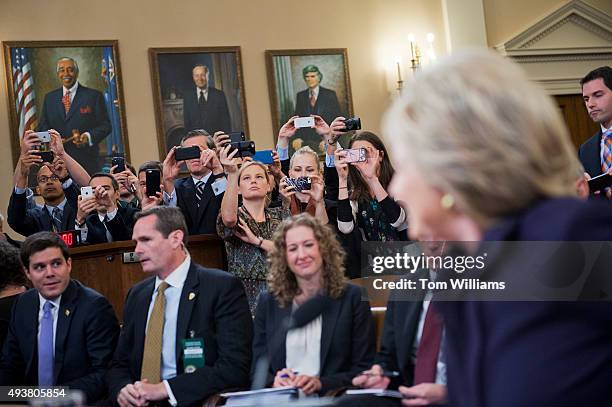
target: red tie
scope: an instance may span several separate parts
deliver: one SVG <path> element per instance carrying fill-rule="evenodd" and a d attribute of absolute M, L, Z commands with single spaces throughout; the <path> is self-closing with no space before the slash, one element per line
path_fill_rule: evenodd
<path fill-rule="evenodd" d="M 434 383 L 436 378 L 438 356 L 440 348 L 442 336 L 442 321 L 440 317 L 434 309 L 433 302 L 430 302 L 426 315 L 423 327 L 422 333 L 417 352 L 414 376 L 414 385 L 422 383 Z"/>
<path fill-rule="evenodd" d="M 310 104 L 313 109 L 316 103 L 316 98 L 313 90 L 311 90 L 310 93 Z"/>
<path fill-rule="evenodd" d="M 62 100 L 63 105 L 64 105 L 66 115 L 69 112 L 71 105 L 70 91 L 67 91 L 63 97 Z"/>
<path fill-rule="evenodd" d="M 602 159 L 602 172 L 605 173 L 612 167 L 612 130 L 608 130 L 603 134 L 604 142 L 604 149 Z"/>

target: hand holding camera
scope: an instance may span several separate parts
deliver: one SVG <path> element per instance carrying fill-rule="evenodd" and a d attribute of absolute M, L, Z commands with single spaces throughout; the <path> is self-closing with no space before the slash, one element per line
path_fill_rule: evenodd
<path fill-rule="evenodd" d="M 39 150 L 30 150 L 20 156 L 19 161 L 20 169 L 22 174 L 25 174 L 26 178 L 30 171 L 30 168 L 34 165 L 42 165 L 43 161 L 39 154 Z"/>
<path fill-rule="evenodd" d="M 237 173 L 238 169 L 238 165 L 239 159 L 234 157 L 237 157 L 238 150 L 234 149 L 232 150 L 231 145 L 227 145 L 223 147 L 220 153 L 220 162 L 224 169 L 227 174 L 232 174 Z"/>
<path fill-rule="evenodd" d="M 26 154 L 32 150 L 38 150 L 41 144 L 40 138 L 37 133 L 31 130 L 27 130 L 24 135 L 20 142 L 20 151 L 22 155 Z"/>
<path fill-rule="evenodd" d="M 294 124 L 294 120 L 300 116 L 292 116 L 280 129 L 278 135 L 278 139 L 277 143 L 279 147 L 283 148 L 287 148 L 289 145 L 289 139 L 294 136 L 297 131 L 297 129 Z"/>
<path fill-rule="evenodd" d="M 367 151 L 367 159 L 364 161 L 360 161 L 352 163 L 359 171 L 363 177 L 366 182 L 378 177 L 377 176 L 378 170 L 380 165 L 379 164 L 380 151 L 373 149 Z"/>
<path fill-rule="evenodd" d="M 221 150 L 224 146 L 230 143 L 230 138 L 225 132 L 221 131 L 216 131 L 213 136 L 213 140 L 215 145 L 215 148 L 217 152 Z"/>
<path fill-rule="evenodd" d="M 163 178 L 164 182 L 174 182 L 175 179 L 178 178 L 180 171 L 181 163 L 177 161 L 175 155 L 177 147 L 175 145 L 168 153 L 166 157 L 163 162 Z"/>
<path fill-rule="evenodd" d="M 77 209 L 76 222 L 81 225 L 85 223 L 85 220 L 89 214 L 93 213 L 96 209 L 97 203 L 95 199 L 93 199 L 93 191 L 91 187 L 82 187 L 81 191 L 82 191 L 78 198 Z M 90 188 L 84 191 L 83 188 Z"/>
<path fill-rule="evenodd" d="M 346 151 L 342 149 L 337 149 L 334 154 L 334 165 L 337 171 L 340 184 L 345 184 L 340 186 L 346 186 L 348 176 L 348 163 L 345 162 Z"/>
<path fill-rule="evenodd" d="M 318 135 L 328 138 L 330 131 L 330 127 L 321 116 L 315 115 L 311 115 L 314 120 L 314 128 Z"/>

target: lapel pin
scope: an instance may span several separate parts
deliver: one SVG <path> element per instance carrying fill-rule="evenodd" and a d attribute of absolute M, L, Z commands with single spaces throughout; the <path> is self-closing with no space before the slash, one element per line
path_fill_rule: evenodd
<path fill-rule="evenodd" d="M 191 292 L 190 292 L 188 296 L 189 301 L 193 300 L 195 297 L 196 296 L 195 293 Z"/>
<path fill-rule="evenodd" d="M 68 316 L 70 315 L 70 310 L 68 309 L 65 310 L 65 315 Z"/>

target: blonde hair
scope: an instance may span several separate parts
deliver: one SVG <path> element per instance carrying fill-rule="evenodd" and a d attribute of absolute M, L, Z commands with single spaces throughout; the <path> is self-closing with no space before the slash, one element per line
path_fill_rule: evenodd
<path fill-rule="evenodd" d="M 240 181 L 242 176 L 242 173 L 249 167 L 254 165 L 262 169 L 265 175 L 267 183 L 270 184 L 270 181 L 268 173 L 267 166 L 264 164 L 260 162 L 256 161 L 250 161 L 241 165 L 241 166 L 238 172 L 238 185 L 240 185 Z"/>
<path fill-rule="evenodd" d="M 474 49 L 453 54 L 419 73 L 403 90 L 402 97 L 394 103 L 384 119 L 385 136 L 393 149 L 395 163 L 412 163 L 432 187 L 453 195 L 456 208 L 484 227 L 505 216 L 529 206 L 539 199 L 563 196 L 576 196 L 575 182 L 579 164 L 567 130 L 558 110 L 550 98 L 535 84 L 530 81 L 517 65 L 490 50 Z"/>
<path fill-rule="evenodd" d="M 322 276 L 323 282 L 323 288 L 328 296 L 332 298 L 338 298 L 344 290 L 347 282 L 344 272 L 344 260 L 346 256 L 332 229 L 307 213 L 304 213 L 284 219 L 272 237 L 273 248 L 268 254 L 268 273 L 267 278 L 268 290 L 284 308 L 292 303 L 294 297 L 300 293 L 296 278 L 288 266 L 286 252 L 286 234 L 290 229 L 300 226 L 304 226 L 312 229 L 319 248 L 323 264 Z"/>
<path fill-rule="evenodd" d="M 295 151 L 290 160 L 290 169 L 294 168 L 293 167 L 295 157 L 299 155 L 310 155 L 316 163 L 316 167 L 317 173 L 319 173 L 321 169 L 321 167 L 318 154 L 310 147 L 308 146 L 304 146 Z"/>

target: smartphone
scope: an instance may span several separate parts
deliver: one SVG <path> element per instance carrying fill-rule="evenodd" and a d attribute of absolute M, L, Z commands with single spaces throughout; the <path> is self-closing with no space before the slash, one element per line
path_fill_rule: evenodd
<path fill-rule="evenodd" d="M 286 178 L 285 181 L 289 186 L 293 186 L 297 192 L 301 192 L 305 190 L 310 190 L 312 185 L 312 181 L 311 181 L 310 177 L 299 177 L 297 178 Z"/>
<path fill-rule="evenodd" d="M 244 132 L 231 132 L 226 134 L 230 137 L 230 143 L 237 143 L 242 141 L 246 141 L 246 137 Z"/>
<path fill-rule="evenodd" d="M 81 193 L 82 199 L 90 199 L 94 197 L 94 195 L 93 188 L 90 186 L 84 186 L 82 187 L 81 188 Z"/>
<path fill-rule="evenodd" d="M 146 190 L 147 196 L 151 197 L 155 197 L 157 192 L 161 192 L 160 186 L 161 182 L 160 171 L 155 169 L 147 169 L 145 174 L 146 176 Z"/>
<path fill-rule="evenodd" d="M 360 148 L 356 149 L 348 149 L 344 150 L 346 154 L 345 155 L 345 162 L 348 163 L 361 162 L 365 162 L 367 159 L 367 152 L 365 148 Z"/>
<path fill-rule="evenodd" d="M 111 162 L 111 166 L 116 166 L 115 170 L 114 171 L 115 173 L 119 173 L 124 171 L 126 170 L 125 163 L 125 158 L 121 156 L 115 156 L 117 157 L 113 157 Z"/>
<path fill-rule="evenodd" d="M 33 153 L 33 154 L 38 155 L 42 158 L 42 161 L 48 163 L 52 163 L 54 159 L 54 155 L 53 151 L 38 151 Z"/>
<path fill-rule="evenodd" d="M 600 191 L 608 187 L 612 186 L 612 175 L 605 173 L 590 179 L 588 182 L 589 188 L 591 192 Z"/>
<path fill-rule="evenodd" d="M 274 163 L 273 159 L 272 150 L 264 150 L 260 151 L 257 151 L 252 157 L 254 161 L 258 161 L 264 164 L 272 164 Z"/>
<path fill-rule="evenodd" d="M 175 160 L 180 161 L 189 160 L 199 158 L 201 154 L 201 149 L 197 146 L 192 146 L 190 147 L 180 147 L 176 148 L 175 153 Z"/>
<path fill-rule="evenodd" d="M 47 131 L 42 131 L 44 132 L 39 132 L 33 133 L 37 136 L 41 143 L 50 143 L 51 141 L 51 137 L 49 132 Z"/>
<path fill-rule="evenodd" d="M 299 117 L 295 119 L 293 123 L 295 128 L 297 128 L 314 127 L 315 121 L 314 117 Z"/>

